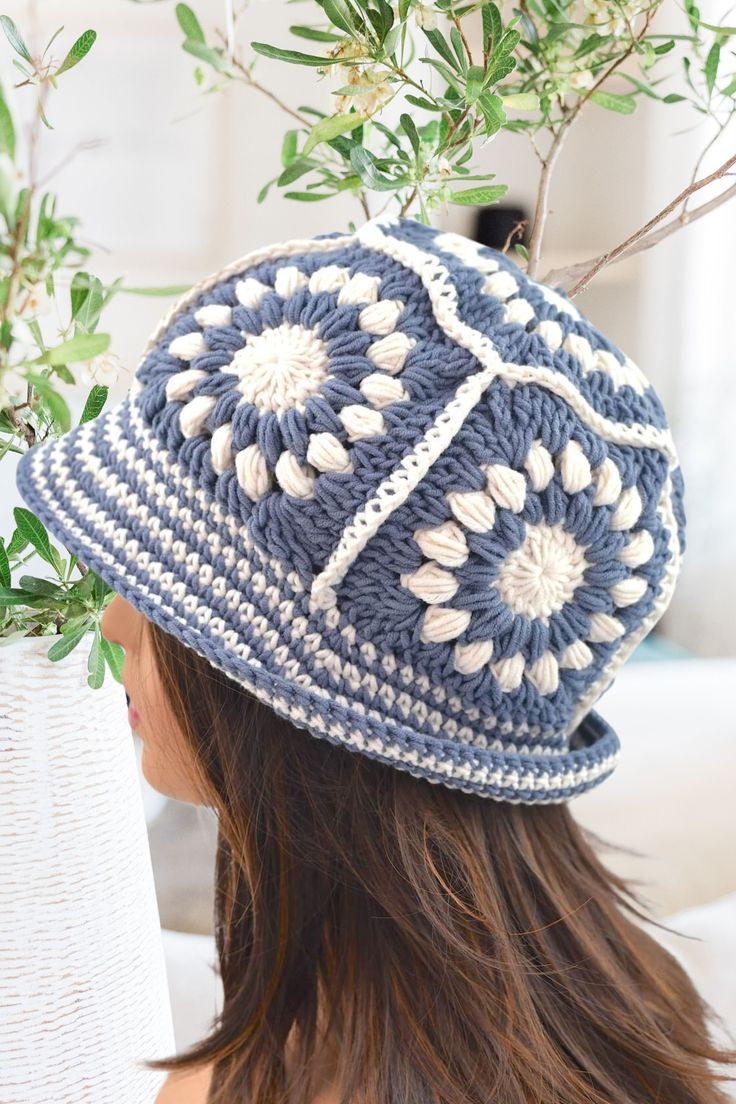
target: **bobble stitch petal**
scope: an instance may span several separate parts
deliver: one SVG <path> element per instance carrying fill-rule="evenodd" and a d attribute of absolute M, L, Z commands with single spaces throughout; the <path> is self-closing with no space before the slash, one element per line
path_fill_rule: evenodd
<path fill-rule="evenodd" d="M 450 600 L 458 590 L 459 583 L 452 573 L 444 570 L 437 564 L 433 562 L 426 562 L 414 573 L 401 575 L 400 580 L 402 586 L 409 590 L 417 597 L 428 604 L 433 605 Z"/>
<path fill-rule="evenodd" d="M 380 409 L 393 403 L 405 400 L 409 397 L 405 389 L 399 380 L 384 375 L 380 373 L 373 373 L 362 380 L 359 386 L 361 392 L 373 407 Z"/>
<path fill-rule="evenodd" d="M 643 510 L 643 505 L 640 493 L 635 484 L 623 490 L 619 498 L 617 506 L 610 520 L 610 528 L 616 531 L 631 529 L 636 524 Z"/>
<path fill-rule="evenodd" d="M 193 398 L 182 408 L 179 415 L 181 431 L 185 438 L 196 436 L 202 432 L 205 421 L 217 402 L 217 396 L 201 395 Z"/>
<path fill-rule="evenodd" d="M 459 566 L 466 562 L 469 553 L 465 536 L 454 522 L 448 521 L 435 528 L 416 530 L 414 534 L 414 539 L 424 554 L 429 559 L 433 559 L 444 566 L 452 567 Z"/>
<path fill-rule="evenodd" d="M 213 433 L 211 439 L 211 448 L 213 468 L 220 475 L 229 468 L 233 466 L 232 443 L 233 436 L 231 423 L 225 423 L 217 428 Z"/>
<path fill-rule="evenodd" d="M 469 675 L 474 674 L 487 665 L 493 653 L 493 640 L 473 642 L 468 644 L 456 644 L 453 655 L 453 661 L 455 670 L 463 674 Z"/>
<path fill-rule="evenodd" d="M 338 416 L 343 424 L 350 442 L 385 434 L 386 429 L 383 417 L 379 412 L 363 406 L 351 404 L 343 407 Z"/>
<path fill-rule="evenodd" d="M 404 303 L 399 300 L 392 300 L 386 299 L 370 305 L 360 312 L 358 323 L 361 330 L 381 335 L 387 335 L 393 332 L 404 308 Z"/>
<path fill-rule="evenodd" d="M 535 439 L 530 447 L 524 466 L 529 476 L 532 489 L 536 492 L 544 490 L 554 476 L 555 470 L 553 460 L 549 451 L 545 448 L 540 439 Z"/>
<path fill-rule="evenodd" d="M 470 611 L 438 606 L 431 606 L 425 611 L 420 639 L 425 643 L 445 642 L 454 639 L 462 634 L 468 626 L 472 615 Z"/>
<path fill-rule="evenodd" d="M 378 368 L 392 375 L 398 374 L 403 369 L 407 355 L 416 343 L 416 339 L 401 332 L 393 332 L 371 344 L 366 352 L 368 359 Z"/>
<path fill-rule="evenodd" d="M 526 676 L 536 687 L 540 694 L 547 695 L 554 693 L 559 687 L 559 668 L 557 660 L 551 652 L 546 651 L 537 661 L 526 668 Z"/>
<path fill-rule="evenodd" d="M 654 540 L 649 530 L 641 530 L 630 535 L 629 542 L 618 554 L 618 559 L 627 566 L 635 568 L 649 561 L 654 553 Z"/>
<path fill-rule="evenodd" d="M 589 485 L 592 477 L 589 463 L 579 442 L 571 440 L 562 453 L 560 459 L 560 471 L 564 490 L 569 494 L 576 494 Z"/>
<path fill-rule="evenodd" d="M 307 461 L 321 472 L 352 472 L 352 466 L 349 453 L 342 444 L 333 434 L 326 432 L 319 432 L 311 435 L 307 452 Z"/>
<path fill-rule="evenodd" d="M 232 308 L 226 305 L 214 304 L 208 304 L 198 309 L 195 313 L 194 317 L 198 324 L 203 327 L 208 326 L 230 326 L 232 322 Z"/>
<path fill-rule="evenodd" d="M 526 480 L 522 474 L 502 464 L 491 464 L 481 467 L 486 476 L 488 490 L 498 506 L 509 509 L 517 513 L 523 509 L 526 496 Z"/>
<path fill-rule="evenodd" d="M 609 593 L 617 607 L 624 607 L 635 604 L 643 597 L 648 588 L 648 583 L 646 579 L 641 576 L 634 575 L 615 584 L 609 588 Z"/>
<path fill-rule="evenodd" d="M 187 369 L 173 374 L 167 381 L 165 391 L 167 401 L 183 400 L 188 398 L 196 382 L 208 374 L 200 369 Z"/>
<path fill-rule="evenodd" d="M 621 475 L 617 466 L 608 456 L 601 465 L 594 473 L 594 481 L 596 485 L 596 491 L 593 498 L 593 505 L 596 506 L 612 504 L 618 500 L 622 490 Z"/>
<path fill-rule="evenodd" d="M 495 520 L 495 506 L 491 497 L 483 491 L 475 492 L 449 492 L 446 497 L 452 511 L 457 520 L 473 533 L 485 533 L 492 530 Z"/>
<path fill-rule="evenodd" d="M 271 478 L 264 455 L 256 444 L 252 444 L 236 454 L 235 463 L 238 480 L 246 495 L 254 501 L 258 500 L 269 490 L 271 483 Z"/>
<path fill-rule="evenodd" d="M 525 661 L 521 652 L 503 659 L 493 664 L 492 669 L 499 686 L 504 693 L 510 692 L 518 688 L 521 684 L 525 669 Z"/>
<path fill-rule="evenodd" d="M 280 456 L 276 464 L 274 473 L 277 481 L 286 494 L 302 499 L 312 498 L 314 493 L 315 474 L 314 469 L 300 465 L 296 458 L 291 452 L 285 451 Z"/>
<path fill-rule="evenodd" d="M 623 625 L 617 618 L 601 612 L 592 614 L 590 620 L 591 624 L 586 639 L 593 643 L 608 643 L 613 642 L 622 636 L 626 630 Z"/>
<path fill-rule="evenodd" d="M 170 355 L 184 361 L 190 361 L 195 357 L 206 351 L 207 347 L 203 335 L 200 330 L 176 337 L 170 344 L 168 350 Z"/>

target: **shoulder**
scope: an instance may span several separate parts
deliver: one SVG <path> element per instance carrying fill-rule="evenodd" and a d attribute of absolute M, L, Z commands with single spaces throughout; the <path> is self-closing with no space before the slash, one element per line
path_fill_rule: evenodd
<path fill-rule="evenodd" d="M 206 1104 L 212 1071 L 211 1066 L 207 1065 L 184 1073 L 173 1073 L 169 1074 L 158 1095 L 155 1104 Z"/>

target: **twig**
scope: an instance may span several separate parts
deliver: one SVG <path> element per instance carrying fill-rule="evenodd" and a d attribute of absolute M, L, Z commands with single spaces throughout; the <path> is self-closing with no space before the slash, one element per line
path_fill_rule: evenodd
<path fill-rule="evenodd" d="M 528 219 L 523 219 L 515 222 L 514 226 L 508 235 L 501 251 L 505 254 L 511 243 L 514 237 L 518 235 L 523 236 L 523 232 L 528 222 Z"/>
<path fill-rule="evenodd" d="M 551 171 L 560 153 L 565 136 L 585 104 L 589 102 L 593 94 L 632 53 L 635 45 L 646 33 L 654 13 L 654 8 L 650 8 L 646 15 L 645 21 L 636 39 L 632 40 L 622 55 L 616 59 L 577 102 L 569 113 L 562 119 L 546 157 L 542 158 L 542 170 L 540 176 L 532 231 L 529 248 L 529 262 L 526 274 L 535 279 L 541 259 L 541 245 L 548 212 L 547 203 L 549 194 Z"/>
<path fill-rule="evenodd" d="M 571 298 L 584 289 L 592 279 L 604 266 L 649 248 L 683 226 L 701 217 L 736 195 L 736 185 L 732 186 L 718 196 L 689 213 L 684 218 L 680 215 L 654 233 L 650 233 L 654 227 L 674 211 L 685 198 L 716 180 L 726 176 L 729 170 L 736 162 L 736 153 L 710 175 L 690 185 L 682 191 L 656 215 L 618 246 L 594 259 L 573 266 L 549 271 L 541 282 L 565 287 L 565 278 L 575 277 L 581 269 L 587 270 L 567 294 Z"/>
<path fill-rule="evenodd" d="M 309 120 L 293 109 L 276 95 L 276 94 L 262 85 L 254 78 L 250 72 L 239 59 L 234 58 L 231 63 L 242 73 L 249 85 L 266 96 L 280 108 L 297 121 L 304 126 L 310 129 L 312 125 Z"/>
<path fill-rule="evenodd" d="M 718 128 L 716 132 L 701 152 L 692 173 L 691 180 L 691 184 L 696 181 L 702 164 L 707 154 L 722 135 L 726 127 L 734 119 L 734 113 L 732 112 L 723 124 L 718 121 Z M 683 218 L 687 215 L 688 201 L 689 197 L 684 202 L 681 214 Z"/>

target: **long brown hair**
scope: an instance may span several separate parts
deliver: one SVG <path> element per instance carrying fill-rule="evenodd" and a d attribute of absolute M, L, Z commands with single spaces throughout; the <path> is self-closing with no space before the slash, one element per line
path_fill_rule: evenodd
<path fill-rule="evenodd" d="M 530 807 L 498 802 L 430 783 L 294 728 L 195 653 L 149 621 L 156 661 L 171 708 L 191 745 L 199 789 L 219 817 L 214 928 L 225 1003 L 208 1036 L 181 1056 L 145 1063 L 151 1069 L 182 1070 L 212 1062 L 211 1104 L 309 1104 L 315 1094 L 311 1070 L 322 1034 L 339 1040 L 337 1077 L 343 1104 L 713 1104 L 727 1100 L 711 1063 L 734 1063 L 736 1053 L 719 1049 L 708 1037 L 711 1013 L 676 960 L 629 917 L 647 919 L 630 886 L 606 869 L 566 804 Z"/>

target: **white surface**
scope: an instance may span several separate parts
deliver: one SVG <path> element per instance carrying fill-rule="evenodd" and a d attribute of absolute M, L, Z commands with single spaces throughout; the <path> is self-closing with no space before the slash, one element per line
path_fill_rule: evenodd
<path fill-rule="evenodd" d="M 646 881 L 641 891 L 655 905 L 659 916 L 720 898 L 736 890 L 736 803 L 733 798 L 736 771 L 736 722 L 732 699 L 736 684 L 736 658 L 631 662 L 622 669 L 613 685 L 594 707 L 617 729 L 622 746 L 621 759 L 613 774 L 597 788 L 573 800 L 571 807 L 576 818 L 611 843 L 637 850 L 643 857 L 605 852 L 605 862 L 618 873 Z"/>
<path fill-rule="evenodd" d="M 169 1055 L 174 1045 L 161 935 L 139 782 L 122 687 L 109 677 L 100 691 L 87 687 L 87 648 L 81 646 L 56 665 L 45 657 L 54 637 L 22 639 L 1 650 L 3 693 L 0 715 L 0 1096 L 1 1104 L 150 1104 L 166 1075 L 137 1067 L 137 1061 Z"/>

